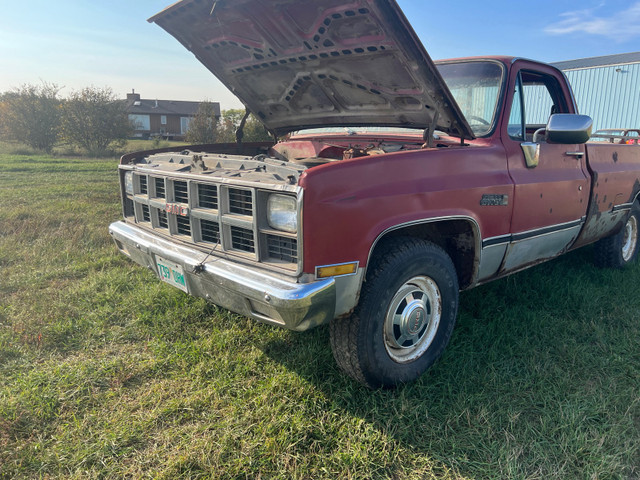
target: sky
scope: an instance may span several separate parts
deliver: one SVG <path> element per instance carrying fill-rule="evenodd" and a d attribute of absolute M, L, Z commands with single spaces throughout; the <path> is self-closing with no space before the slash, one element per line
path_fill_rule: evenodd
<path fill-rule="evenodd" d="M 62 97 L 85 87 L 111 88 L 118 97 L 123 98 L 133 89 L 144 98 L 221 102 L 222 109 L 241 108 L 241 103 L 204 67 L 172 37 L 147 19 L 171 4 L 173 0 L 0 0 L 0 93 L 27 84 L 51 83 L 58 86 Z M 400 6 L 433 59 L 489 55 L 512 55 L 549 62 L 640 51 L 640 1 L 580 0 L 494 1 L 458 0 L 453 7 L 443 7 L 444 3 L 428 0 L 397 0 Z"/>

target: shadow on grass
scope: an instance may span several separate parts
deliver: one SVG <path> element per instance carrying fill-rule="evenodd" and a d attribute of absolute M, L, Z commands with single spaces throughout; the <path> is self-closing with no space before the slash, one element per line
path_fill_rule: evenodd
<path fill-rule="evenodd" d="M 621 272 L 595 269 L 590 262 L 589 248 L 462 294 L 458 322 L 452 339 L 442 358 L 416 382 L 391 391 L 370 391 L 347 378 L 337 369 L 331 355 L 327 328 L 267 343 L 264 352 L 320 389 L 337 408 L 366 421 L 413 453 L 396 467 L 400 470 L 424 460 L 435 461 L 443 470 L 474 478 L 635 478 L 640 472 L 640 432 L 639 361 L 636 340 L 640 335 L 636 312 L 640 311 L 640 293 L 632 286 L 640 281 L 639 266 Z"/>

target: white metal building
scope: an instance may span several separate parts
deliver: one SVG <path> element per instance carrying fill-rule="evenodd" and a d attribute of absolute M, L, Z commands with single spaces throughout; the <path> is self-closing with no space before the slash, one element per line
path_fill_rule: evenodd
<path fill-rule="evenodd" d="M 553 65 L 564 71 L 573 89 L 580 113 L 591 116 L 594 121 L 594 130 L 609 128 L 640 128 L 640 52 L 588 58 L 554 63 Z"/>

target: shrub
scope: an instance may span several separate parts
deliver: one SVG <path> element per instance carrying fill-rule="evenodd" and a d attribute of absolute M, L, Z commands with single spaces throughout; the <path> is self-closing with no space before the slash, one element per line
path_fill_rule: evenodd
<path fill-rule="evenodd" d="M 131 133 L 133 129 L 126 112 L 126 103 L 117 99 L 110 88 L 103 88 L 87 87 L 79 91 L 73 92 L 63 104 L 62 127 L 62 135 L 65 140 L 82 148 L 94 155 L 100 155 L 106 152 L 111 145 L 119 146 L 123 144 Z"/>
<path fill-rule="evenodd" d="M 56 84 L 42 83 L 42 85 L 34 85 L 26 84 L 2 95 L 2 112 L 3 124 L 0 130 L 5 138 L 22 142 L 33 148 L 50 153 L 58 140 L 61 120 L 61 103 L 58 98 L 59 88 Z"/>

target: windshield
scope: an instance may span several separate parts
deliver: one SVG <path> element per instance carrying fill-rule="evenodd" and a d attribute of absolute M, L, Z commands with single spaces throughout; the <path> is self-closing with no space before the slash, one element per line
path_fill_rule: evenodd
<path fill-rule="evenodd" d="M 494 126 L 504 69 L 500 63 L 485 61 L 466 62 L 437 64 L 438 70 L 454 97 L 461 110 L 475 135 L 480 137 L 486 135 L 492 131 Z"/>

